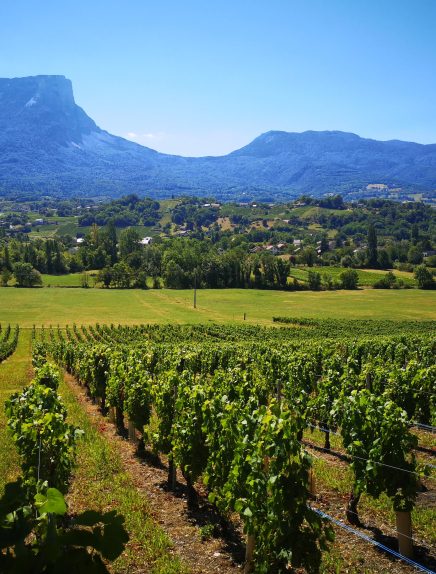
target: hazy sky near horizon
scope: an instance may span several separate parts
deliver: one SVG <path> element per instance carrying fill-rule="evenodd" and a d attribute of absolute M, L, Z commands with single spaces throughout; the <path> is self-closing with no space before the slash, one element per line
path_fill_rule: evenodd
<path fill-rule="evenodd" d="M 76 102 L 104 129 L 163 152 L 185 155 L 220 155 L 241 147 L 265 131 L 343 130 L 378 139 L 399 139 L 436 144 L 436 0 L 216 0 L 212 2 L 196 0 L 42 0 L 13 0 L 0 2 L 0 77 L 16 77 L 43 74 L 61 74 L 72 79 Z"/>

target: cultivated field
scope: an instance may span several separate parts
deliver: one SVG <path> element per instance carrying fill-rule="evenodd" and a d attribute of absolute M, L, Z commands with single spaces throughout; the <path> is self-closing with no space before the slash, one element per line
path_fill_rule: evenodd
<path fill-rule="evenodd" d="M 346 269 L 342 267 L 323 266 L 315 266 L 313 267 L 293 267 L 290 272 L 290 276 L 304 282 L 308 282 L 309 272 L 318 272 L 321 276 L 326 275 L 330 275 L 335 281 L 340 281 L 340 276 Z M 387 270 L 367 269 L 356 269 L 360 286 L 372 286 L 389 272 Z M 407 285 L 411 287 L 416 287 L 417 285 L 413 273 L 400 271 L 393 269 L 391 271 L 395 277 L 402 280 Z"/>
<path fill-rule="evenodd" d="M 412 319 L 418 320 L 436 319 L 436 292 L 416 290 L 399 290 L 395 291 L 371 290 L 320 292 L 293 292 L 233 289 L 225 290 L 198 290 L 197 295 L 197 309 L 193 309 L 193 290 L 125 290 L 45 288 L 34 289 L 0 288 L 0 323 L 19 324 L 22 328 L 34 325 L 54 325 L 104 323 L 140 324 L 150 322 L 204 323 L 209 321 L 224 322 L 243 321 L 244 312 L 248 323 L 272 324 L 272 316 L 335 318 Z"/>

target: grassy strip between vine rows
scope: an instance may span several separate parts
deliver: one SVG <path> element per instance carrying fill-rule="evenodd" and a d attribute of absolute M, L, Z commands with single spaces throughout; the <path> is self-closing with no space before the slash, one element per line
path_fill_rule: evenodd
<path fill-rule="evenodd" d="M 69 499 L 70 511 L 77 512 L 88 509 L 107 512 L 114 509 L 125 518 L 125 527 L 129 534 L 130 539 L 124 552 L 109 568 L 115 573 L 146 572 L 152 574 L 185 574 L 189 571 L 174 554 L 170 553 L 171 542 L 167 536 L 149 515 L 147 497 L 136 488 L 131 478 L 124 468 L 116 447 L 104 438 L 77 401 L 67 383 L 63 381 L 59 390 L 68 412 L 70 421 L 84 430 L 85 434 L 78 444 L 78 464 L 70 491 Z"/>
<path fill-rule="evenodd" d="M 16 479 L 19 472 L 19 466 L 18 455 L 14 445 L 6 427 L 6 419 L 4 409 L 5 400 L 14 392 L 19 390 L 28 383 L 31 377 L 31 355 L 30 351 L 31 339 L 31 334 L 30 330 L 21 330 L 16 350 L 10 357 L 0 364 L 0 495 L 2 495 L 6 484 Z"/>

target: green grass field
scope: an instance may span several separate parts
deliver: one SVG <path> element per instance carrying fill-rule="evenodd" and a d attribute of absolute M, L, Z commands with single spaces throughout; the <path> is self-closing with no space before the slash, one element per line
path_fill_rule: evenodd
<path fill-rule="evenodd" d="M 234 289 L 224 290 L 198 290 L 197 295 L 197 309 L 193 309 L 193 290 L 125 290 L 44 288 L 34 289 L 0 288 L 0 323 L 17 323 L 23 327 L 35 325 L 53 325 L 104 323 L 138 324 L 150 322 L 202 323 L 210 321 L 225 322 L 242 321 L 245 312 L 249 323 L 272 324 L 272 316 L 335 318 L 414 319 L 419 320 L 436 319 L 436 292 L 416 290 L 370 290 L 319 292 L 290 292 Z"/>
<path fill-rule="evenodd" d="M 299 267 L 291 268 L 290 276 L 302 281 L 307 281 L 309 271 L 317 272 L 321 274 L 322 277 L 323 274 L 330 275 L 334 279 L 339 281 L 340 274 L 346 270 L 342 267 L 324 266 L 315 266 L 311 268 L 307 267 Z M 359 279 L 359 285 L 364 286 L 373 286 L 375 282 L 379 281 L 388 272 L 383 270 L 368 270 L 356 269 Z M 397 277 L 402 279 L 408 286 L 416 286 L 416 282 L 413 273 L 402 272 L 397 270 L 392 270 L 393 274 Z"/>
<path fill-rule="evenodd" d="M 62 275 L 58 275 L 42 274 L 41 276 L 44 287 L 80 287 L 83 275 L 83 273 L 72 273 L 70 274 Z"/>

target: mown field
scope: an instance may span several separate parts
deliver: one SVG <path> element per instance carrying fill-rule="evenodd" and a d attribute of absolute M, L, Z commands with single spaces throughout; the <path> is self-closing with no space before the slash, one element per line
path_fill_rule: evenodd
<path fill-rule="evenodd" d="M 419 320 L 436 319 L 436 292 L 417 290 L 399 290 L 395 291 L 371 290 L 320 292 L 292 292 L 236 289 L 222 290 L 197 290 L 197 309 L 193 309 L 193 290 L 123 290 L 50 288 L 22 289 L 9 287 L 0 289 L 0 323 L 18 324 L 22 327 L 31 327 L 35 325 L 54 325 L 104 323 L 140 324 L 150 322 L 204 323 L 209 321 L 226 322 L 243 322 L 245 312 L 248 323 L 272 324 L 272 316 L 279 316 L 325 318 L 412 319 Z"/>
<path fill-rule="evenodd" d="M 295 267 L 291 269 L 290 276 L 304 282 L 308 281 L 309 272 L 316 272 L 322 275 L 329 275 L 335 280 L 339 281 L 341 273 L 347 270 L 342 267 L 324 266 L 315 266 L 313 267 Z M 366 270 L 360 269 L 356 269 L 360 286 L 372 286 L 378 281 L 385 276 L 388 271 L 384 270 L 370 269 Z M 391 270 L 395 276 L 409 286 L 413 287 L 417 286 L 413 273 L 404 272 L 396 270 Z"/>

